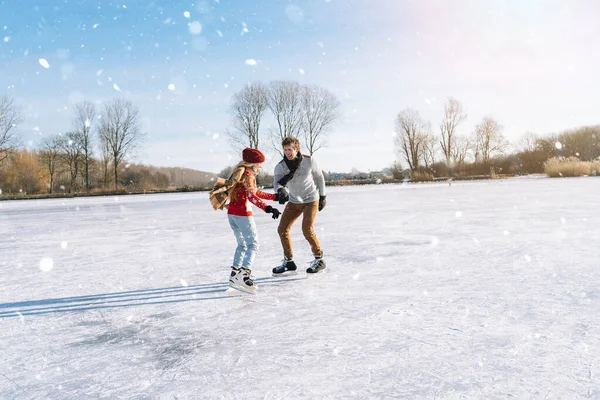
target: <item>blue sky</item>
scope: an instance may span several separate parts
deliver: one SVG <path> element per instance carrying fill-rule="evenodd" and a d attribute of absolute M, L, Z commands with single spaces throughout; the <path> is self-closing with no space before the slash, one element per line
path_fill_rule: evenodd
<path fill-rule="evenodd" d="M 0 93 L 10 94 L 23 108 L 26 120 L 20 127 L 29 146 L 34 148 L 43 136 L 70 130 L 73 104 L 85 99 L 99 104 L 116 97 L 126 97 L 140 108 L 148 140 L 133 161 L 166 166 L 181 166 L 216 172 L 240 158 L 231 148 L 226 132 L 231 126 L 228 110 L 231 96 L 248 82 L 286 79 L 323 86 L 338 96 L 344 117 L 331 129 L 327 146 L 314 155 L 326 171 L 377 170 L 391 165 L 397 157 L 392 138 L 396 113 L 407 107 L 416 108 L 436 128 L 442 117 L 443 103 L 449 95 L 461 101 L 469 116 L 458 132 L 468 136 L 483 116 L 490 115 L 504 125 L 507 138 L 515 143 L 526 130 L 544 134 L 599 121 L 600 30 L 594 20 L 600 9 L 594 0 L 455 0 L 396 0 L 214 1 L 38 1 L 0 0 Z M 271 152 L 266 168 L 271 168 L 277 157 Z M 49 69 L 40 64 L 41 57 L 49 63 Z M 256 65 L 247 65 L 247 59 L 256 60 Z"/>

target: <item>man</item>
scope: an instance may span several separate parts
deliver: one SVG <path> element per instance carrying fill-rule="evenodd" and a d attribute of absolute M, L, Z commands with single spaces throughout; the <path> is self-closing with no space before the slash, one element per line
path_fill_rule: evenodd
<path fill-rule="evenodd" d="M 315 258 L 306 272 L 311 273 L 317 273 L 323 270 L 326 266 L 323 256 L 323 252 L 314 230 L 314 224 L 317 212 L 323 210 L 326 204 L 325 181 L 322 171 L 311 157 L 300 153 L 300 143 L 296 137 L 286 137 L 282 142 L 284 154 L 284 159 L 275 166 L 274 173 L 274 188 L 277 193 L 277 199 L 281 205 L 290 200 L 282 214 L 278 230 L 284 254 L 282 265 L 273 268 L 273 275 L 278 275 L 295 273 L 297 267 L 294 261 L 290 231 L 294 222 L 302 215 L 302 229 L 304 236 L 310 245 L 313 254 Z"/>

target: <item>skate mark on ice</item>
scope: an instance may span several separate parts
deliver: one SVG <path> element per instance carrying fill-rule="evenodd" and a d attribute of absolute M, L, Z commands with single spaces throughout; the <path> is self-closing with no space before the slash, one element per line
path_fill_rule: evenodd
<path fill-rule="evenodd" d="M 177 303 L 192 301 L 214 300 L 228 298 L 232 296 L 223 295 L 223 288 L 228 286 L 226 281 L 220 283 L 152 289 L 138 290 L 133 291 L 50 299 L 46 299 L 0 304 L 0 319 L 66 312 L 71 312 L 150 305 Z"/>
<path fill-rule="evenodd" d="M 304 276 L 291 275 L 287 277 L 286 276 L 276 277 L 269 276 L 261 277 L 254 279 L 255 282 L 260 282 L 262 287 L 262 285 L 265 285 L 274 284 L 286 282 L 302 280 L 306 280 L 307 278 L 308 277 Z"/>
<path fill-rule="evenodd" d="M 248 288 L 244 288 L 240 285 L 238 285 L 230 284 L 227 290 L 226 291 L 229 289 L 232 289 L 241 293 L 253 295 L 256 294 L 256 293 L 258 289 L 256 286 L 252 287 L 252 289 Z"/>
<path fill-rule="evenodd" d="M 34 300 L 19 302 L 6 303 L 0 304 L 0 309 L 9 308 L 15 308 L 35 306 L 40 306 L 50 304 L 56 304 L 96 300 L 135 296 L 148 294 L 155 295 L 165 293 L 191 291 L 207 288 L 215 288 L 228 285 L 228 282 L 220 282 L 216 283 L 192 285 L 188 286 L 181 286 L 161 288 L 151 289 L 145 289 L 111 293 L 69 297 Z"/>

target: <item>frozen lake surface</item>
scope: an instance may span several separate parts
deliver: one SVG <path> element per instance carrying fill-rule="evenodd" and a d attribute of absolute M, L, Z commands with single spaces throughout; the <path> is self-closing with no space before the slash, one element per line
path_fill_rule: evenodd
<path fill-rule="evenodd" d="M 0 398 L 5 399 L 220 399 L 404 398 L 409 399 L 600 399 L 600 179 L 591 177 L 571 179 L 519 178 L 491 181 L 328 188 L 328 206 L 318 215 L 316 228 L 328 263 L 327 272 L 307 279 L 304 273 L 289 279 L 270 278 L 270 270 L 282 259 L 275 220 L 255 209 L 261 247 L 253 271 L 259 285 L 258 295 L 243 295 L 226 287 L 235 241 L 224 212 L 211 210 L 206 193 L 171 194 L 0 202 Z M 293 228 L 296 261 L 311 262 L 310 249 L 301 234 L 299 221 Z"/>

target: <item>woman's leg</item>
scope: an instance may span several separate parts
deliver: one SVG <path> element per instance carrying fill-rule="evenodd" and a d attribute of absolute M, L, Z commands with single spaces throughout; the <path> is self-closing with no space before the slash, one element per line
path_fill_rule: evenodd
<path fill-rule="evenodd" d="M 254 260 L 259 249 L 258 235 L 255 222 L 253 216 L 247 217 L 239 217 L 243 219 L 241 219 L 238 225 L 246 245 L 246 251 L 241 264 L 242 268 L 251 269 Z"/>
<path fill-rule="evenodd" d="M 239 225 L 239 218 L 247 218 L 233 215 L 228 215 L 228 219 L 233 232 L 237 242 L 237 246 L 234 255 L 232 266 L 238 268 L 242 266 L 242 262 L 246 254 L 247 246 L 243 234 Z"/>

